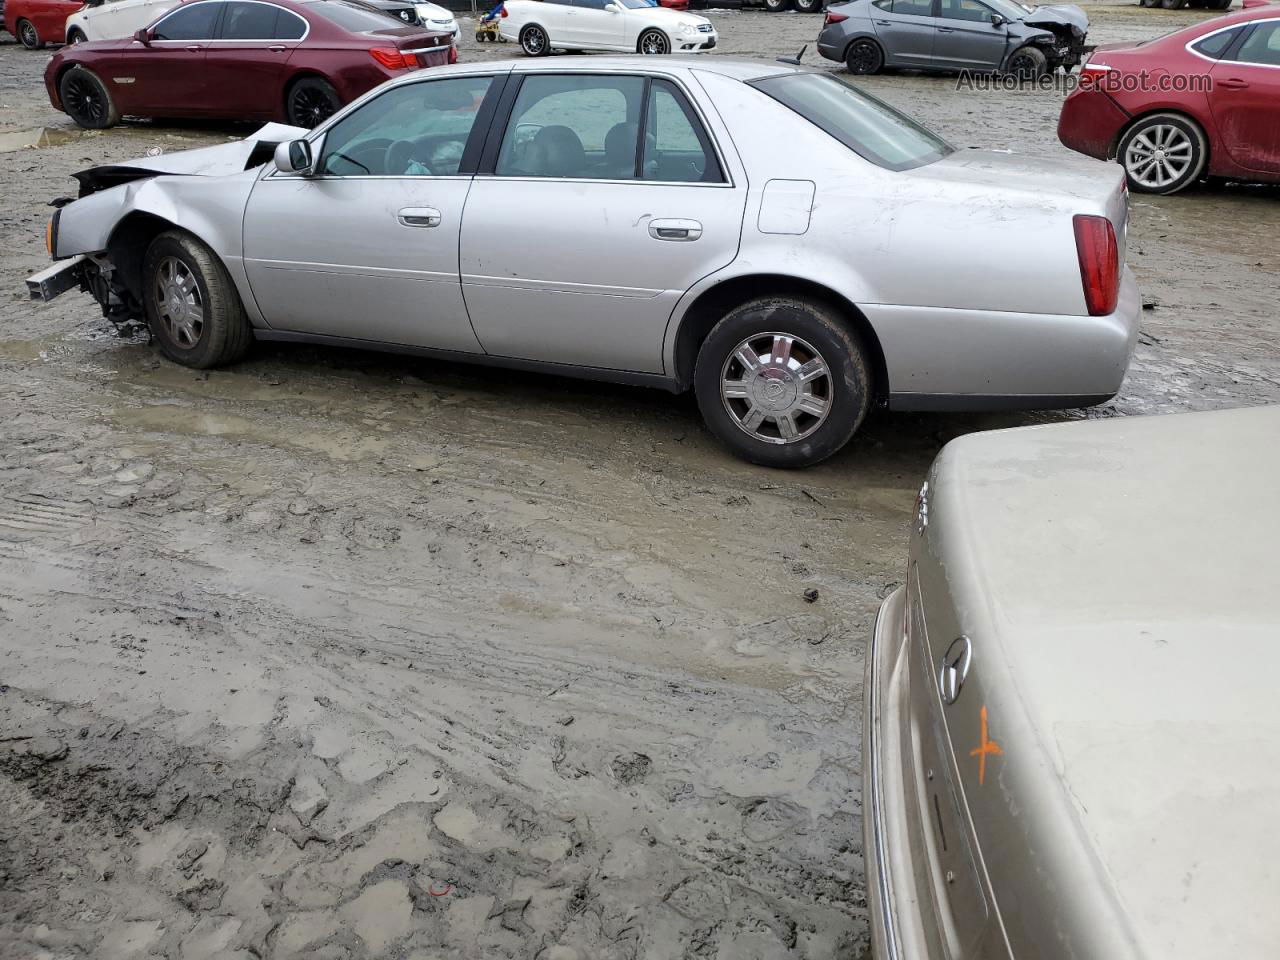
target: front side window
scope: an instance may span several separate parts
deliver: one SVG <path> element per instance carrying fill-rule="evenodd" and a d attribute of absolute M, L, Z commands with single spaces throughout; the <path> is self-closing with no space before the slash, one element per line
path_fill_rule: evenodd
<path fill-rule="evenodd" d="M 893 0 L 892 11 L 896 14 L 925 17 L 932 16 L 932 0 Z"/>
<path fill-rule="evenodd" d="M 1257 24 L 1249 36 L 1232 59 L 1240 62 L 1273 66 L 1280 66 L 1280 21 L 1268 21 Z"/>
<path fill-rule="evenodd" d="M 159 41 L 171 40 L 176 41 L 207 40 L 213 39 L 215 26 L 222 4 L 209 2 L 204 2 L 181 8 L 160 21 L 153 29 L 153 39 Z"/>
<path fill-rule="evenodd" d="M 617 179 L 635 179 L 640 114 L 645 85 L 644 78 L 636 76 L 534 75 L 525 76 L 508 122 L 494 172 L 499 176 Z"/>
<path fill-rule="evenodd" d="M 274 40 L 275 28 L 280 8 L 265 3 L 245 2 L 232 2 L 227 4 L 220 32 L 220 38 L 226 40 Z"/>
<path fill-rule="evenodd" d="M 493 77 L 472 76 L 413 83 L 396 87 L 373 99 L 334 125 L 325 136 L 319 169 L 322 174 L 333 176 L 456 176 L 478 114 Z"/>
<path fill-rule="evenodd" d="M 991 22 L 992 10 L 977 0 L 941 0 L 940 17 L 948 19 L 976 22 Z"/>
<path fill-rule="evenodd" d="M 751 81 L 750 85 L 779 102 L 824 131 L 865 159 L 887 169 L 901 171 L 931 163 L 954 152 L 954 148 L 930 131 L 883 102 L 828 74 L 792 73 Z"/>
<path fill-rule="evenodd" d="M 1192 49 L 1205 56 L 1214 59 L 1219 59 L 1233 43 L 1239 34 L 1240 28 L 1232 30 L 1224 30 L 1204 38 L 1192 44 Z"/>
<path fill-rule="evenodd" d="M 670 182 L 719 182 L 723 179 L 713 150 L 700 122 L 685 99 L 669 80 L 653 79 L 646 114 L 646 132 L 643 157 L 643 177 L 647 180 Z"/>

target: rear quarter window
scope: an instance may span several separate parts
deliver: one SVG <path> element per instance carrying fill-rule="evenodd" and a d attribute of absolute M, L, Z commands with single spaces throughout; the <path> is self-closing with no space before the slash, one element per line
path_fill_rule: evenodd
<path fill-rule="evenodd" d="M 938 136 L 882 101 L 829 74 L 807 73 L 790 73 L 748 82 L 751 86 L 795 112 L 865 159 L 889 170 L 902 171 L 934 162 L 954 152 L 955 148 Z"/>

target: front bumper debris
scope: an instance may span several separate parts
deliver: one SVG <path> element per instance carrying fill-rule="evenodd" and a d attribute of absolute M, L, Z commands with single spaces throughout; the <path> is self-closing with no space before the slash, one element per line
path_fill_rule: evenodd
<path fill-rule="evenodd" d="M 31 299 L 46 301 L 52 300 L 68 290 L 79 287 L 87 281 L 86 269 L 87 257 L 83 254 L 55 263 L 45 270 L 26 278 L 26 282 Z"/>

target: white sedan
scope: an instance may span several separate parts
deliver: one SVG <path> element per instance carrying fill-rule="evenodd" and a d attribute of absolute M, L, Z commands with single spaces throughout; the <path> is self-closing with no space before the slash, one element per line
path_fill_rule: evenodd
<path fill-rule="evenodd" d="M 458 23 L 453 13 L 444 7 L 430 2 L 418 2 L 413 5 L 422 25 L 436 31 L 449 33 L 456 44 L 459 32 Z"/>
<path fill-rule="evenodd" d="M 66 25 L 66 41 L 71 44 L 92 40 L 117 39 L 130 37 L 139 29 L 148 26 L 169 10 L 178 5 L 180 0 L 100 0 L 96 3 L 91 2 L 67 18 Z"/>
<path fill-rule="evenodd" d="M 649 0 L 508 0 L 505 5 L 507 16 L 500 21 L 500 32 L 505 39 L 518 42 L 526 56 L 548 55 L 553 49 L 634 52 L 645 54 L 689 53 L 706 51 L 716 47 L 717 35 L 710 21 L 703 17 L 656 6 Z"/>

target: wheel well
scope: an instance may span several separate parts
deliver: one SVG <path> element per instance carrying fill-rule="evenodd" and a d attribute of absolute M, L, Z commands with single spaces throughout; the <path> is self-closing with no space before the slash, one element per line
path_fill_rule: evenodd
<path fill-rule="evenodd" d="M 875 36 L 868 33 L 863 33 L 850 38 L 843 49 L 841 58 L 847 61 L 848 57 L 849 51 L 854 44 L 864 40 L 871 41 L 880 51 L 883 60 L 884 55 L 884 47 Z"/>
<path fill-rule="evenodd" d="M 122 284 L 140 303 L 142 296 L 142 269 L 146 252 L 155 237 L 168 230 L 178 229 L 174 223 L 149 213 L 135 212 L 125 217 L 114 229 L 108 241 L 107 252 Z"/>
<path fill-rule="evenodd" d="M 300 82 L 307 79 L 318 79 L 332 86 L 332 82 L 324 75 L 313 70 L 302 70 L 289 77 L 283 88 L 282 115 L 288 122 L 288 101 L 294 87 Z"/>
<path fill-rule="evenodd" d="M 1109 159 L 1118 159 L 1119 145 L 1131 128 L 1141 121 L 1150 117 L 1161 114 L 1173 116 L 1190 124 L 1198 130 L 1204 145 L 1205 169 L 1207 171 L 1211 147 L 1205 126 L 1192 116 L 1178 109 L 1154 108 L 1132 117 L 1121 127 L 1109 149 Z"/>
<path fill-rule="evenodd" d="M 675 367 L 679 390 L 691 387 L 698 350 L 713 327 L 730 311 L 748 301 L 766 296 L 797 296 L 821 302 L 834 310 L 859 337 L 867 349 L 874 376 L 873 390 L 876 401 L 887 398 L 889 385 L 887 367 L 880 342 L 869 322 L 858 308 L 846 298 L 819 283 L 790 276 L 765 274 L 739 277 L 724 281 L 699 295 L 685 312 L 678 331 L 675 348 Z"/>

